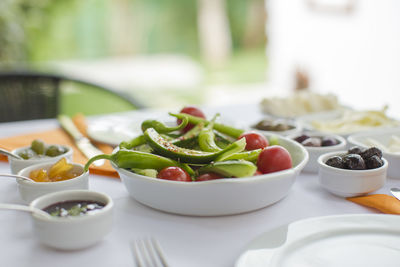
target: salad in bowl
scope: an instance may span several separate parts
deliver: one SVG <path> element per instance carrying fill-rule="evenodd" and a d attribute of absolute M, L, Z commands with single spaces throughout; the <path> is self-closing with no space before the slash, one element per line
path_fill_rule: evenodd
<path fill-rule="evenodd" d="M 185 108 L 179 113 L 168 113 L 178 121 L 175 125 L 168 125 L 157 120 L 146 120 L 141 123 L 142 134 L 128 141 L 122 142 L 112 155 L 103 154 L 92 158 L 86 163 L 86 169 L 95 161 L 99 159 L 108 159 L 119 174 L 130 195 L 140 202 L 154 208 L 174 213 L 190 215 L 221 215 L 239 213 L 257 209 L 272 204 L 285 196 L 293 183 L 294 179 L 304 166 L 308 159 L 307 151 L 294 141 L 281 136 L 272 135 L 265 135 L 255 132 L 249 132 L 217 122 L 218 114 L 207 120 L 201 110 L 194 107 Z"/>

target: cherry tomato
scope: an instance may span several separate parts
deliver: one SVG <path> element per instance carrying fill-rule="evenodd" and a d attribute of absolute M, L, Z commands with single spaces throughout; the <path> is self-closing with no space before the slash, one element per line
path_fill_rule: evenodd
<path fill-rule="evenodd" d="M 205 173 L 203 174 L 202 174 L 196 178 L 196 181 L 204 181 L 218 179 L 224 178 L 222 177 L 218 174 L 214 173 Z"/>
<path fill-rule="evenodd" d="M 196 107 L 192 106 L 186 106 L 179 112 L 182 113 L 183 113 L 198 117 L 205 119 L 206 119 L 206 117 L 202 111 Z M 194 126 L 194 125 L 189 123 L 189 124 L 182 129 L 182 132 L 186 132 L 193 128 Z M 177 120 L 177 124 L 179 124 L 183 121 L 179 119 Z"/>
<path fill-rule="evenodd" d="M 238 139 L 240 139 L 244 137 L 246 140 L 246 150 L 253 150 L 261 148 L 261 149 L 267 147 L 269 144 L 268 139 L 263 135 L 259 134 L 255 132 L 248 132 L 241 135 L 240 135 Z"/>
<path fill-rule="evenodd" d="M 263 173 L 261 171 L 257 170 L 256 171 L 253 176 L 262 175 Z"/>
<path fill-rule="evenodd" d="M 287 169 L 290 169 L 292 166 L 292 161 L 290 153 L 282 146 L 274 145 L 275 146 L 270 146 L 263 149 L 260 154 L 258 158 L 257 163 L 258 170 L 262 172 L 263 174 L 270 173 Z"/>
<path fill-rule="evenodd" d="M 192 181 L 190 176 L 186 171 L 179 167 L 167 167 L 163 169 L 158 173 L 157 177 L 161 179 L 171 180 L 178 181 L 184 181 L 188 182 Z"/>

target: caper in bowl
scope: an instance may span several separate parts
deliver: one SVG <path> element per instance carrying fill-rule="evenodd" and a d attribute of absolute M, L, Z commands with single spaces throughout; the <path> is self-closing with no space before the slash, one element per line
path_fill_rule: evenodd
<path fill-rule="evenodd" d="M 68 160 L 72 161 L 72 156 L 73 152 L 72 148 L 68 146 L 56 144 L 49 144 L 37 139 L 33 140 L 30 146 L 22 147 L 13 150 L 12 153 L 20 156 L 23 159 L 19 159 L 12 157 L 7 157 L 10 164 L 11 172 L 14 174 L 16 174 L 21 170 L 26 167 L 30 166 L 34 164 L 43 163 L 54 163 L 64 157 Z"/>

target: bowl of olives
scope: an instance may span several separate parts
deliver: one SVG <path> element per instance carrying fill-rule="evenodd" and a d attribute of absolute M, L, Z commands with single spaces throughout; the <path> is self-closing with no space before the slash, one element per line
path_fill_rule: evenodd
<path fill-rule="evenodd" d="M 382 129 L 378 131 L 372 131 L 354 134 L 349 136 L 347 139 L 349 144 L 360 147 L 367 148 L 371 146 L 375 146 L 382 150 L 383 157 L 388 160 L 389 164 L 388 171 L 388 177 L 400 179 L 400 127 L 389 129 Z"/>
<path fill-rule="evenodd" d="M 382 151 L 374 146 L 366 149 L 358 147 L 353 147 L 346 151 L 339 151 L 327 153 L 322 155 L 318 158 L 319 172 L 319 181 L 322 187 L 328 191 L 338 196 L 345 197 L 351 197 L 364 195 L 379 189 L 385 184 L 387 176 L 388 163 L 386 159 L 382 157 Z"/>
<path fill-rule="evenodd" d="M 73 151 L 70 147 L 62 145 L 54 144 L 47 144 L 40 140 L 37 139 L 32 142 L 30 146 L 23 147 L 15 149 L 10 152 L 18 156 L 22 159 L 20 159 L 13 157 L 8 157 L 12 174 L 17 174 L 21 170 L 29 166 L 34 165 L 40 163 L 54 163 L 64 157 L 68 159 L 68 160 L 72 160 Z"/>
<path fill-rule="evenodd" d="M 305 147 L 309 154 L 309 160 L 303 170 L 303 171 L 308 172 L 317 173 L 319 168 L 317 161 L 319 157 L 323 154 L 331 152 L 336 151 L 342 150 L 346 148 L 347 142 L 344 138 L 339 135 L 328 134 L 316 133 L 305 133 L 287 136 L 296 141 Z"/>
<path fill-rule="evenodd" d="M 296 134 L 302 131 L 302 126 L 297 121 L 288 119 L 279 119 L 265 118 L 251 124 L 251 129 L 259 132 L 263 132 L 276 134 L 284 136 L 293 135 L 291 134 Z"/>

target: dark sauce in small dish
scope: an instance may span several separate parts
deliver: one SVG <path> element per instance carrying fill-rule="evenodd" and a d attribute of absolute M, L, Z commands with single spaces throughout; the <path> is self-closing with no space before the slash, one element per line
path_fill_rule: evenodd
<path fill-rule="evenodd" d="M 60 217 L 81 216 L 95 213 L 102 209 L 106 205 L 100 202 L 88 200 L 73 200 L 69 201 L 58 202 L 53 204 L 43 209 L 46 212 L 55 217 Z"/>

